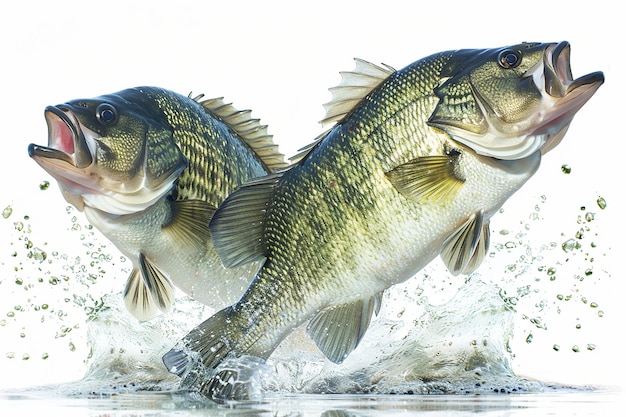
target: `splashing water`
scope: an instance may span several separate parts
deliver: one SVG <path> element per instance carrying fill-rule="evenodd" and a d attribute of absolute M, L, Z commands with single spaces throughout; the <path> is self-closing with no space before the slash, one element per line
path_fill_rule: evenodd
<path fill-rule="evenodd" d="M 581 207 L 571 221 L 572 227 L 546 243 L 541 213 L 549 199 L 541 196 L 531 214 L 515 228 L 493 229 L 491 252 L 479 272 L 465 278 L 451 277 L 437 260 L 410 281 L 386 291 L 381 314 L 374 319 L 359 348 L 340 366 L 325 361 L 301 328 L 297 330 L 251 378 L 265 391 L 284 393 L 454 393 L 538 391 L 543 384 L 514 374 L 515 345 L 544 344 L 546 353 L 567 350 L 581 354 L 599 348 L 593 340 L 584 340 L 584 329 L 597 325 L 604 315 L 601 282 L 610 277 L 597 260 L 607 255 L 594 228 L 608 204 L 602 197 L 593 196 L 593 203 Z M 140 390 L 177 390 L 179 379 L 165 370 L 160 358 L 187 332 L 214 312 L 209 308 L 181 295 L 171 312 L 152 321 L 139 323 L 126 312 L 121 294 L 130 267 L 124 258 L 89 225 L 81 223 L 82 216 L 68 206 L 66 233 L 48 243 L 36 232 L 43 219 L 34 219 L 6 204 L 0 222 L 3 233 L 0 285 L 0 367 L 8 374 L 25 376 L 23 381 L 11 381 L 5 388 L 63 382 L 59 391 L 69 394 L 134 392 Z M 575 336 L 556 340 L 548 328 L 574 328 Z M 40 189 L 46 191 L 49 186 L 42 182 Z"/>

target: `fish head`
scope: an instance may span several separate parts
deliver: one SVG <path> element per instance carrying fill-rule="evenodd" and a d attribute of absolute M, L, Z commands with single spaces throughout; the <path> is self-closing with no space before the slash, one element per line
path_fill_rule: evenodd
<path fill-rule="evenodd" d="M 87 206 L 116 215 L 134 213 L 144 210 L 169 191 L 177 177 L 187 167 L 187 160 L 181 152 L 173 139 L 173 130 L 155 101 L 151 99 L 140 89 L 130 89 L 92 99 L 75 100 L 56 106 L 49 106 L 44 110 L 48 129 L 48 146 L 30 144 L 29 155 L 53 177 L 57 180 L 66 200 L 82 211 Z"/>
<path fill-rule="evenodd" d="M 428 121 L 429 125 L 445 131 L 455 140 L 469 147 L 479 154 L 503 160 L 519 160 L 540 151 L 544 154 L 553 148 L 560 142 L 575 114 L 591 97 L 605 80 L 602 72 L 596 72 L 574 79 L 570 67 L 570 45 L 566 42 L 556 43 L 523 43 L 519 45 L 495 49 L 477 50 L 461 50 L 454 52 L 441 73 L 441 79 L 434 92 L 439 101 Z"/>

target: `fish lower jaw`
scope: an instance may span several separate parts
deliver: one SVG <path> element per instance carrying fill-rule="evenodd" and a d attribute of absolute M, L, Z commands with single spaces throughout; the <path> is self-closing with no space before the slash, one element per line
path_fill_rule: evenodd
<path fill-rule="evenodd" d="M 468 147 L 478 154 L 484 156 L 504 160 L 518 160 L 526 158 L 534 154 L 538 151 L 542 149 L 546 142 L 546 135 L 542 134 L 521 135 L 517 136 L 506 137 L 490 134 L 485 136 L 477 138 L 472 138 L 464 136 L 452 136 L 454 140 Z"/>

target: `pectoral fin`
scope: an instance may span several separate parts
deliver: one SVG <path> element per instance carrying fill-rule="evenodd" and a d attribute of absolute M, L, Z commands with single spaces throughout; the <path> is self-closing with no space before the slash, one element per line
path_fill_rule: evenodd
<path fill-rule="evenodd" d="M 220 206 L 212 218 L 209 226 L 215 249 L 225 267 L 233 267 L 263 259 L 265 255 L 265 246 L 263 240 L 265 228 L 265 214 L 268 209 L 273 191 L 282 174 L 274 174 L 252 180 L 234 191 Z"/>
<path fill-rule="evenodd" d="M 359 300 L 353 303 L 330 307 L 321 311 L 311 319 L 307 327 L 307 332 L 327 358 L 335 363 L 341 363 L 357 346 L 368 328 L 373 313 L 378 314 L 380 308 L 382 296 L 382 292 L 369 299 Z"/>
<path fill-rule="evenodd" d="M 134 268 L 127 282 L 124 294 L 124 298 L 126 306 L 130 313 L 139 320 L 148 320 L 154 317 L 160 310 L 165 312 L 170 308 L 174 301 L 174 288 L 167 275 L 148 259 L 144 255 L 140 253 L 139 258 L 139 268 Z"/>
<path fill-rule="evenodd" d="M 163 233 L 168 236 L 173 245 L 176 247 L 183 245 L 187 247 L 190 251 L 204 253 L 211 238 L 209 227 L 209 223 L 216 209 L 205 201 L 199 200 L 183 200 L 172 202 L 172 220 L 162 228 Z"/>
<path fill-rule="evenodd" d="M 417 201 L 421 201 L 427 199 L 435 200 L 448 199 L 452 199 L 456 194 L 464 183 L 464 179 L 459 177 L 455 170 L 456 163 L 459 153 L 457 152 L 450 152 L 445 155 L 437 155 L 421 157 L 401 165 L 386 173 L 387 177 L 399 193 L 410 199 Z"/>
<path fill-rule="evenodd" d="M 454 275 L 471 273 L 479 266 L 488 251 L 490 236 L 489 221 L 484 219 L 484 214 L 482 210 L 472 215 L 471 215 L 465 223 L 451 234 L 444 242 L 441 253 L 441 258 L 450 272 Z"/>

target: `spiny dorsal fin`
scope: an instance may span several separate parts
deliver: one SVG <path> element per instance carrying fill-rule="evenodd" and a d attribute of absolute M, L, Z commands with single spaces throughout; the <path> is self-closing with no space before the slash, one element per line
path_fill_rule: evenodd
<path fill-rule="evenodd" d="M 288 165 L 284 159 L 284 155 L 278 151 L 278 145 L 273 142 L 272 135 L 267 134 L 267 125 L 261 125 L 259 119 L 255 119 L 251 117 L 251 110 L 238 110 L 230 103 L 226 103 L 222 97 L 210 99 L 202 100 L 203 95 L 192 97 L 190 92 L 189 97 L 200 104 L 209 113 L 223 122 L 239 136 L 243 139 L 246 144 L 252 149 L 263 162 L 271 172 L 284 168 Z"/>
<path fill-rule="evenodd" d="M 228 196 L 226 200 L 221 204 L 211 219 L 209 226 L 215 249 L 225 267 L 233 267 L 263 259 L 265 255 L 265 246 L 263 242 L 263 237 L 265 225 L 265 214 L 268 208 L 274 188 L 285 171 L 254 179 L 241 186 Z"/>
<path fill-rule="evenodd" d="M 308 156 L 323 140 L 330 132 L 333 129 L 329 129 L 320 135 L 311 143 L 299 149 L 295 155 L 289 158 L 292 165 L 298 164 L 299 163 L 308 157 Z"/>
<path fill-rule="evenodd" d="M 171 222 L 164 226 L 162 230 L 168 237 L 174 246 L 177 247 L 184 245 L 191 249 L 194 253 L 204 253 L 211 238 L 210 236 L 209 223 L 216 209 L 205 201 L 199 200 L 181 200 L 172 202 L 172 210 L 173 216 Z"/>
<path fill-rule="evenodd" d="M 370 298 L 358 300 L 352 303 L 326 308 L 318 313 L 312 318 L 307 327 L 307 332 L 327 358 L 335 363 L 341 363 L 358 345 L 365 333 L 370 323 L 372 315 L 379 312 L 383 293 L 381 292 Z"/>
<path fill-rule="evenodd" d="M 325 124 L 339 121 L 353 109 L 362 99 L 396 71 L 392 67 L 385 65 L 381 67 L 361 59 L 355 58 L 356 68 L 352 71 L 339 72 L 342 78 L 339 85 L 328 90 L 332 93 L 331 101 L 323 105 L 326 111 L 326 116 L 319 122 Z"/>
<path fill-rule="evenodd" d="M 398 192 L 408 198 L 416 201 L 420 201 L 424 199 L 453 199 L 465 181 L 455 174 L 455 166 L 458 154 L 454 153 L 446 155 L 438 155 L 421 157 L 401 165 L 386 173 L 386 175 Z"/>
<path fill-rule="evenodd" d="M 467 221 L 451 234 L 444 242 L 441 253 L 441 257 L 447 268 L 453 275 L 464 274 L 469 274 L 477 268 L 485 257 L 489 247 L 490 236 L 489 221 L 485 219 L 483 209 L 470 216 Z"/>

